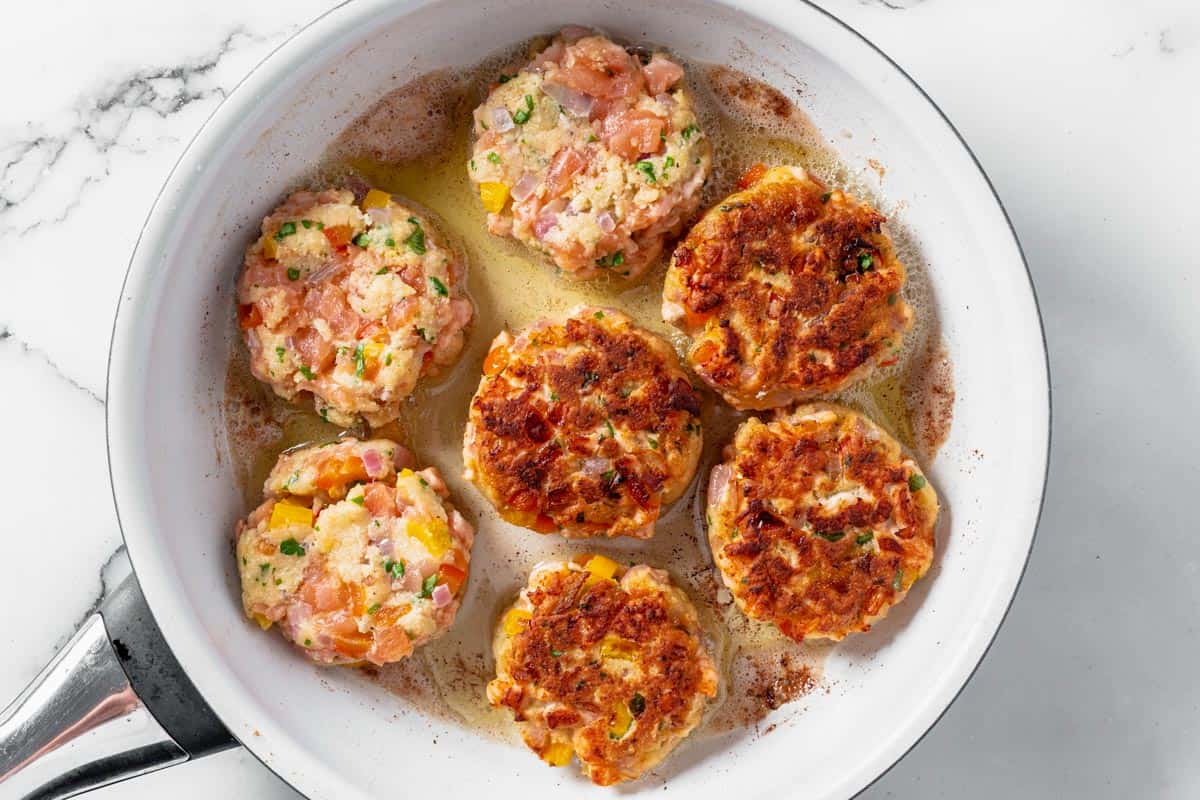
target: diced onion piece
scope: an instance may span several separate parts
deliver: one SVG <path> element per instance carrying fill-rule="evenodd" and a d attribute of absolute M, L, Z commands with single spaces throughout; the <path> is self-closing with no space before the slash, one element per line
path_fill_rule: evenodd
<path fill-rule="evenodd" d="M 537 187 L 539 180 L 537 176 L 533 173 L 525 173 L 512 188 L 511 193 L 514 201 L 518 202 L 522 201 L 532 194 Z"/>
<path fill-rule="evenodd" d="M 434 588 L 431 594 L 431 599 L 435 608 L 441 608 L 449 604 L 453 598 L 453 594 L 449 587 L 445 584 L 437 584 Z"/>
<path fill-rule="evenodd" d="M 424 517 L 409 522 L 407 526 L 407 534 L 421 543 L 433 558 L 440 559 L 450 547 L 452 542 L 446 522 L 436 517 Z"/>
<path fill-rule="evenodd" d="M 722 463 L 714 467 L 711 472 L 708 488 L 708 502 L 712 504 L 720 502 L 723 497 L 726 488 L 732 475 L 732 468 L 727 464 Z"/>
<path fill-rule="evenodd" d="M 565 85 L 550 81 L 546 81 L 542 87 L 544 92 L 558 103 L 566 113 L 574 117 L 582 119 L 588 118 L 595 104 L 594 98 L 573 89 Z"/>
<path fill-rule="evenodd" d="M 313 521 L 313 511 L 308 507 L 284 500 L 276 503 L 272 510 L 269 525 L 271 530 L 297 525 L 311 528 Z"/>
<path fill-rule="evenodd" d="M 479 191 L 481 200 L 486 210 L 492 213 L 499 213 L 504 207 L 507 202 L 509 194 L 509 189 L 505 184 L 497 182 L 484 182 L 480 184 Z"/>
<path fill-rule="evenodd" d="M 364 210 L 375 208 L 384 208 L 388 206 L 391 200 L 390 194 L 377 189 L 369 189 L 361 204 L 361 208 Z"/>
<path fill-rule="evenodd" d="M 367 448 L 363 452 L 362 457 L 362 461 L 368 477 L 373 479 L 381 477 L 386 473 L 386 467 L 382 455 L 376 450 Z"/>
<path fill-rule="evenodd" d="M 509 112 L 503 108 L 495 108 L 492 112 L 492 117 L 493 127 L 496 132 L 503 133 L 511 130 L 516 126 Z"/>
<path fill-rule="evenodd" d="M 508 611 L 503 619 L 503 629 L 506 635 L 511 636 L 515 636 L 523 630 L 532 618 L 531 612 L 525 610 L 513 608 Z"/>
<path fill-rule="evenodd" d="M 597 223 L 601 230 L 606 233 L 610 233 L 616 228 L 616 221 L 612 213 L 606 210 L 597 216 Z"/>
<path fill-rule="evenodd" d="M 372 224 L 378 226 L 391 224 L 393 218 L 392 209 L 387 207 L 372 207 L 367 210 L 367 216 Z"/>
<path fill-rule="evenodd" d="M 593 456 L 583 459 L 580 466 L 582 473 L 591 477 L 596 477 L 613 468 L 613 463 L 611 459 Z"/>
<path fill-rule="evenodd" d="M 626 703 L 622 702 L 616 702 L 613 707 L 615 716 L 612 726 L 609 729 L 610 735 L 619 739 L 624 737 L 628 732 L 633 722 L 634 718 Z"/>
<path fill-rule="evenodd" d="M 570 761 L 574 753 L 572 746 L 564 742 L 553 742 L 546 750 L 543 754 L 543 759 L 552 766 L 559 767 L 567 765 Z"/>

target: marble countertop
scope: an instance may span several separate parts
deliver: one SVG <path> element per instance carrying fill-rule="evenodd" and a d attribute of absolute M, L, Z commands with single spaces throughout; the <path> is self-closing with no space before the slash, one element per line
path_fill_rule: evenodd
<path fill-rule="evenodd" d="M 1194 193 L 1200 182 L 1200 6 L 1192 0 L 1006 0 L 821 0 L 819 4 L 860 30 L 907 70 L 954 121 L 993 180 L 1021 238 L 1039 294 L 1050 348 L 1054 396 L 1054 440 L 1048 493 L 1038 540 L 1021 591 L 987 659 L 957 702 L 917 747 L 863 797 L 1200 797 L 1200 638 L 1194 612 L 1200 602 L 1200 559 L 1191 546 L 1200 531 L 1192 508 L 1200 483 L 1200 283 L 1195 247 L 1186 245 L 1200 224 Z M 163 179 L 197 128 L 234 84 L 277 44 L 336 0 L 167 4 L 145 0 L 66 0 L 50 15 L 32 3 L 9 10 L 0 66 L 6 74 L 0 129 L 0 415 L 9 430 L 0 480 L 19 494 L 0 522 L 8 568 L 1 583 L 0 699 L 16 695 L 127 570 L 108 485 L 104 436 L 104 381 L 110 328 L 119 288 L 136 236 Z M 98 791 L 95 798 L 296 797 L 241 749 Z"/>

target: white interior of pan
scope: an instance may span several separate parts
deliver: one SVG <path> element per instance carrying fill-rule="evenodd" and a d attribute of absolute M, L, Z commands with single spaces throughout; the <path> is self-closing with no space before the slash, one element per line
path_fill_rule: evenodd
<path fill-rule="evenodd" d="M 469 65 L 502 46 L 571 22 L 598 25 L 621 39 L 659 43 L 696 60 L 729 63 L 790 93 L 828 135 L 849 129 L 854 138 L 834 137 L 846 163 L 857 168 L 873 157 L 888 165 L 884 205 L 905 201 L 904 224 L 917 235 L 935 288 L 936 309 L 955 368 L 957 403 L 951 436 L 929 471 L 945 503 L 938 564 L 902 607 L 872 633 L 836 647 L 825 668 L 831 691 L 814 693 L 768 737 L 733 735 L 696 744 L 669 763 L 667 791 L 702 795 L 848 797 L 883 771 L 927 729 L 959 690 L 994 635 L 1019 578 L 1033 533 L 1044 473 L 1048 419 L 1045 363 L 1039 324 L 1026 272 L 1006 221 L 969 154 L 929 102 L 886 59 L 822 12 L 801 4 L 742 3 L 738 9 L 698 0 L 669 3 L 515 0 L 402 3 L 362 0 L 332 12 L 275 54 L 230 97 L 185 156 L 158 202 L 134 259 L 116 328 L 110 387 L 110 444 L 116 500 L 139 579 L 171 646 L 215 709 L 242 741 L 284 778 L 311 796 L 472 796 L 474 792 L 602 794 L 571 770 L 549 770 L 523 751 L 454 725 L 405 712 L 402 701 L 343 670 L 315 670 L 243 620 L 232 583 L 227 531 L 244 508 L 229 467 L 220 415 L 232 289 L 243 248 L 261 217 L 322 152 L 331 137 L 372 100 L 425 71 L 454 64 Z M 663 781 L 652 777 L 618 791 L 663 793 Z"/>

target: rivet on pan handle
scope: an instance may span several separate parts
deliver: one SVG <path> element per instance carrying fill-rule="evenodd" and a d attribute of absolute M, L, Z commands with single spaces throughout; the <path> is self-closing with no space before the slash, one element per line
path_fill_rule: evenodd
<path fill-rule="evenodd" d="M 0 716 L 0 796 L 18 798 L 62 798 L 182 762 L 237 744 L 191 684 L 166 645 L 151 616 L 134 578 L 127 579 L 7 709 Z"/>

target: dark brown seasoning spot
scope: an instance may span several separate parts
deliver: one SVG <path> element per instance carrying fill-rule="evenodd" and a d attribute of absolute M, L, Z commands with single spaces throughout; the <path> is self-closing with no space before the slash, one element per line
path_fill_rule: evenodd
<path fill-rule="evenodd" d="M 807 127 L 811 124 L 799 109 L 781 92 L 770 85 L 725 66 L 718 65 L 707 68 L 707 76 L 711 87 L 718 97 L 734 102 L 749 115 L 767 115 L 775 121 L 801 122 L 800 127 Z"/>
<path fill-rule="evenodd" d="M 913 369 L 914 375 L 906 398 L 911 406 L 914 438 L 917 451 L 926 463 L 931 462 L 948 437 L 952 425 L 955 397 L 952 362 L 944 344 L 938 341 L 916 360 Z"/>
<path fill-rule="evenodd" d="M 725 702 L 710 722 L 711 732 L 721 732 L 754 725 L 784 705 L 805 696 L 819 686 L 815 668 L 794 654 L 772 650 L 753 652 L 741 650 L 734 655 Z"/>

